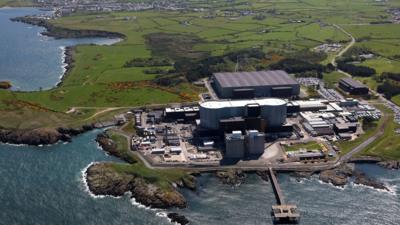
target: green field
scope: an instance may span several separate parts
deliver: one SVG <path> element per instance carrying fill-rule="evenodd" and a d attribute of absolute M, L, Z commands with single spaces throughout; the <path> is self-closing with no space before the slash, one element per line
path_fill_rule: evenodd
<path fill-rule="evenodd" d="M 400 159 L 400 143 L 398 140 L 400 135 L 396 133 L 396 130 L 400 128 L 400 125 L 394 122 L 394 118 L 392 112 L 388 109 L 383 106 L 376 106 L 387 114 L 389 118 L 387 122 L 384 127 L 384 132 L 382 136 L 369 145 L 366 149 L 362 151 L 359 155 L 364 155 L 369 156 L 380 157 L 384 159 Z"/>
<path fill-rule="evenodd" d="M 287 152 L 294 151 L 298 151 L 303 149 L 304 150 L 322 150 L 322 148 L 321 144 L 315 141 L 311 141 L 306 143 L 302 143 L 294 144 L 289 146 L 285 146 L 285 151 L 289 151 Z"/>
<path fill-rule="evenodd" d="M 52 126 L 62 123 L 71 124 L 75 121 L 84 120 L 97 110 L 88 111 L 78 116 L 70 115 L 64 113 L 72 107 L 127 107 L 162 103 L 198 101 L 198 94 L 205 89 L 194 85 L 185 80 L 176 85 L 161 86 L 153 81 L 165 75 L 159 74 L 149 74 L 144 71 L 157 69 L 153 66 L 129 67 L 123 66 L 130 60 L 140 58 L 147 59 L 151 57 L 165 57 L 175 61 L 182 58 L 195 60 L 210 56 L 219 56 L 238 49 L 251 48 L 262 49 L 268 56 L 284 58 L 287 54 L 310 49 L 323 43 L 332 42 L 348 43 L 349 37 L 332 25 L 338 24 L 360 40 L 356 45 L 364 46 L 381 55 L 378 59 L 364 62 L 380 71 L 395 71 L 398 66 L 392 59 L 397 53 L 400 25 L 369 25 L 369 23 L 387 19 L 389 15 L 384 9 L 400 5 L 394 2 L 376 2 L 372 0 L 341 1 L 316 0 L 294 1 L 279 0 L 275 1 L 241 0 L 229 3 L 221 0 L 204 3 L 204 1 L 190 1 L 190 8 L 204 7 L 205 12 L 196 12 L 191 10 L 175 11 L 160 11 L 116 12 L 97 14 L 77 14 L 49 21 L 54 25 L 65 28 L 99 30 L 122 33 L 126 38 L 122 41 L 111 46 L 80 45 L 76 47 L 73 54 L 74 66 L 59 87 L 50 90 L 33 92 L 20 92 L 0 91 L 0 113 L 15 122 L 0 122 L 0 126 L 17 127 L 29 127 Z M 324 74 L 324 80 L 332 86 L 341 76 L 337 73 Z M 250 62 L 244 62 L 241 69 L 254 69 Z M 241 15 L 238 10 L 251 10 L 253 14 Z M 36 122 L 29 122 L 34 116 L 38 118 Z M 265 60 L 264 65 L 270 64 L 272 60 Z M 232 70 L 235 65 L 229 65 L 228 70 Z M 262 15 L 262 19 L 257 19 L 255 15 Z M 0 5 L 9 2 L 0 0 Z M 224 14 L 225 10 L 229 10 L 230 14 Z M 46 118 L 54 118 L 47 121 Z"/>
<path fill-rule="evenodd" d="M 335 71 L 330 73 L 325 73 L 323 76 L 323 80 L 327 87 L 332 88 L 334 88 L 337 84 L 341 78 L 345 78 L 347 76 L 343 74 Z"/>
<path fill-rule="evenodd" d="M 369 138 L 377 133 L 380 129 L 384 129 L 383 135 L 378 138 L 357 155 L 360 156 L 370 156 L 379 157 L 383 159 L 400 159 L 400 142 L 397 140 L 400 136 L 396 133 L 396 129 L 400 128 L 400 125 L 394 122 L 393 114 L 389 109 L 382 105 L 374 105 L 379 109 L 386 115 L 378 121 L 371 124 L 365 129 L 365 133 L 360 136 L 360 137 L 353 141 L 344 141 L 338 143 L 342 156 Z"/>

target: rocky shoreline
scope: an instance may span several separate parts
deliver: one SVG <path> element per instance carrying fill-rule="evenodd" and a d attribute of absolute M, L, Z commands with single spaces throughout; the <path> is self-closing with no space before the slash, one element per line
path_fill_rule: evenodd
<path fill-rule="evenodd" d="M 96 141 L 103 150 L 109 154 L 121 159 L 129 163 L 136 163 L 136 160 L 135 160 L 131 157 L 118 151 L 117 146 L 108 136 L 106 133 L 101 133 L 97 135 L 96 140 Z"/>
<path fill-rule="evenodd" d="M 181 225 L 184 225 L 189 224 L 189 221 L 185 216 L 181 215 L 177 214 L 179 213 L 168 213 L 167 216 L 171 221 L 173 223 L 177 223 Z"/>
<path fill-rule="evenodd" d="M 385 184 L 379 181 L 369 177 L 366 174 L 356 170 L 355 169 L 354 165 L 344 164 L 334 169 L 322 171 L 319 175 L 319 179 L 324 182 L 332 184 L 339 187 L 343 187 L 350 182 L 350 178 L 354 178 L 354 183 L 356 184 L 363 185 L 377 189 L 382 190 L 389 191 L 389 188 L 385 186 Z"/>
<path fill-rule="evenodd" d="M 75 47 L 71 46 L 66 46 L 64 49 L 64 57 L 63 62 L 65 66 L 64 67 L 65 70 L 61 77 L 59 82 L 56 85 L 56 87 L 60 87 L 61 85 L 65 79 L 67 74 L 71 71 L 74 66 L 75 59 L 74 61 L 73 56 L 73 55 L 75 51 Z"/>
<path fill-rule="evenodd" d="M 23 144 L 36 146 L 43 145 L 49 145 L 54 144 L 60 141 L 69 142 L 71 141 L 73 136 L 76 136 L 82 133 L 93 129 L 94 127 L 91 125 L 85 125 L 78 129 L 72 128 L 65 128 L 61 127 L 56 129 L 54 128 L 48 128 L 26 129 L 0 129 L 0 142 L 11 144 Z"/>
<path fill-rule="evenodd" d="M 186 208 L 186 201 L 180 193 L 173 188 L 167 190 L 159 188 L 157 186 L 147 182 L 142 178 L 129 173 L 117 172 L 113 167 L 112 163 L 98 163 L 92 165 L 87 169 L 86 174 L 87 183 L 90 191 L 96 195 L 108 195 L 117 197 L 122 196 L 126 193 L 130 192 L 137 202 L 149 207 L 164 209 L 173 207 L 180 208 Z"/>
<path fill-rule="evenodd" d="M 95 195 L 108 195 L 117 197 L 128 193 L 139 203 L 148 207 L 164 209 L 175 208 L 185 208 L 187 203 L 185 198 L 178 191 L 176 187 L 186 188 L 192 190 L 196 190 L 196 178 L 191 175 L 186 176 L 175 182 L 170 184 L 170 187 L 161 187 L 133 173 L 121 171 L 115 169 L 115 163 L 101 162 L 103 163 L 95 163 L 88 167 L 85 173 L 86 181 L 89 191 Z M 96 138 L 96 140 L 102 149 L 111 155 L 115 156 L 129 163 L 133 164 L 138 162 L 124 153 L 119 151 L 118 147 L 106 133 L 101 133 Z M 184 225 L 188 224 L 189 220 L 184 216 L 173 212 L 166 215 L 172 222 Z"/>
<path fill-rule="evenodd" d="M 124 39 L 125 35 L 115 32 L 104 31 L 98 30 L 77 30 L 66 28 L 58 27 L 52 24 L 45 19 L 33 16 L 25 16 L 21 17 L 12 18 L 11 21 L 16 22 L 20 22 L 36 26 L 40 26 L 46 28 L 46 31 L 42 32 L 42 34 L 48 36 L 53 37 L 57 39 L 66 38 L 86 38 L 90 37 L 111 38 L 120 38 Z"/>
<path fill-rule="evenodd" d="M 215 174 L 220 180 L 223 184 L 229 184 L 227 185 L 237 186 L 243 183 L 247 176 L 242 170 L 230 169 L 231 170 L 221 171 L 217 171 Z"/>

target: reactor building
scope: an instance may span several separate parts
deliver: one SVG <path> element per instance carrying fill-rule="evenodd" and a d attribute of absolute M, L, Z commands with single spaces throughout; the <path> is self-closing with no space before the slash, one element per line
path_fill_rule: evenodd
<path fill-rule="evenodd" d="M 287 102 L 284 100 L 276 98 L 264 98 L 262 99 L 236 100 L 217 100 L 201 102 L 200 105 L 200 126 L 203 128 L 213 130 L 222 130 L 223 126 L 231 124 L 232 126 L 236 126 L 235 129 L 243 130 L 248 128 L 244 127 L 243 129 L 237 128 L 236 124 L 251 124 L 253 119 L 257 119 L 255 123 L 263 123 L 267 129 L 270 128 L 280 127 L 285 123 L 287 114 Z M 264 130 L 256 127 L 255 127 L 253 128 L 262 131 Z"/>
<path fill-rule="evenodd" d="M 238 72 L 230 72 L 214 73 L 211 79 L 211 83 L 218 96 L 223 99 L 246 99 L 268 97 L 288 98 L 299 95 L 300 91 L 300 86 L 298 82 L 287 74 L 284 70 L 275 70 L 273 71 Z"/>

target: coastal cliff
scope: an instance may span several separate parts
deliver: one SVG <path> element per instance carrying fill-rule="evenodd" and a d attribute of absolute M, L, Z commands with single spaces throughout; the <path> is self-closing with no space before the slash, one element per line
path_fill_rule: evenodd
<path fill-rule="evenodd" d="M 25 129 L 0 129 L 0 142 L 12 144 L 22 144 L 38 146 L 39 145 L 48 145 L 57 143 L 59 141 L 71 141 L 72 136 L 78 135 L 86 131 L 93 129 L 93 126 L 89 125 L 85 125 L 78 129 L 72 128 L 57 128 L 59 129 L 51 128 Z"/>
<path fill-rule="evenodd" d="M 98 135 L 96 140 L 102 149 L 108 153 L 123 160 L 128 163 L 116 163 L 106 162 L 92 164 L 86 171 L 86 181 L 91 192 L 96 195 L 102 195 L 121 196 L 127 193 L 131 193 L 133 198 L 139 203 L 149 207 L 166 209 L 171 207 L 176 208 L 182 208 L 186 207 L 186 200 L 178 191 L 176 187 L 187 188 L 191 190 L 196 190 L 196 178 L 184 171 L 173 169 L 166 169 L 160 170 L 147 168 L 144 164 L 131 150 L 127 149 L 127 145 L 125 137 L 119 136 L 117 131 L 111 129 Z M 181 224 L 187 224 L 187 219 L 180 215 L 171 214 L 170 219 L 178 222 Z"/>
<path fill-rule="evenodd" d="M 136 201 L 146 206 L 157 208 L 164 208 L 162 209 L 173 207 L 182 208 L 186 207 L 186 201 L 182 195 L 174 189 L 163 189 L 154 184 L 148 182 L 144 179 L 136 175 L 122 172 L 115 170 L 112 163 L 99 163 L 91 166 L 86 170 L 87 178 L 87 183 L 90 191 L 97 195 L 102 195 L 121 196 L 128 192 L 130 192 Z"/>
<path fill-rule="evenodd" d="M 12 18 L 11 21 L 24 23 L 32 25 L 39 26 L 46 28 L 46 30 L 41 34 L 53 37 L 57 39 L 64 38 L 82 38 L 93 37 L 114 38 L 125 38 L 125 35 L 119 33 L 106 31 L 96 30 L 89 30 L 85 29 L 81 30 L 77 30 L 66 28 L 58 27 L 54 25 L 47 20 L 46 19 L 32 16 L 25 16 L 21 17 Z"/>
<path fill-rule="evenodd" d="M 350 180 L 350 178 L 354 178 L 354 183 L 356 184 L 363 185 L 377 189 L 388 191 L 390 190 L 385 186 L 385 184 L 379 181 L 369 177 L 364 173 L 358 171 L 352 166 L 348 164 L 344 164 L 334 169 L 322 171 L 319 176 L 320 180 L 326 183 L 330 183 L 336 186 L 342 187 L 347 184 Z"/>

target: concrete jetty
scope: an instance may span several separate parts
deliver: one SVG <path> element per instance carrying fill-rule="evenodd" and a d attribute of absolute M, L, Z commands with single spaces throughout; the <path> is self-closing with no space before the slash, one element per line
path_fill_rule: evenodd
<path fill-rule="evenodd" d="M 272 168 L 269 168 L 269 173 L 272 186 L 276 197 L 277 203 L 277 205 L 273 205 L 272 208 L 272 215 L 274 222 L 274 224 L 295 224 L 299 222 L 300 216 L 300 215 L 297 210 L 297 206 L 293 204 L 286 204 L 283 193 L 280 187 L 276 177 Z"/>

